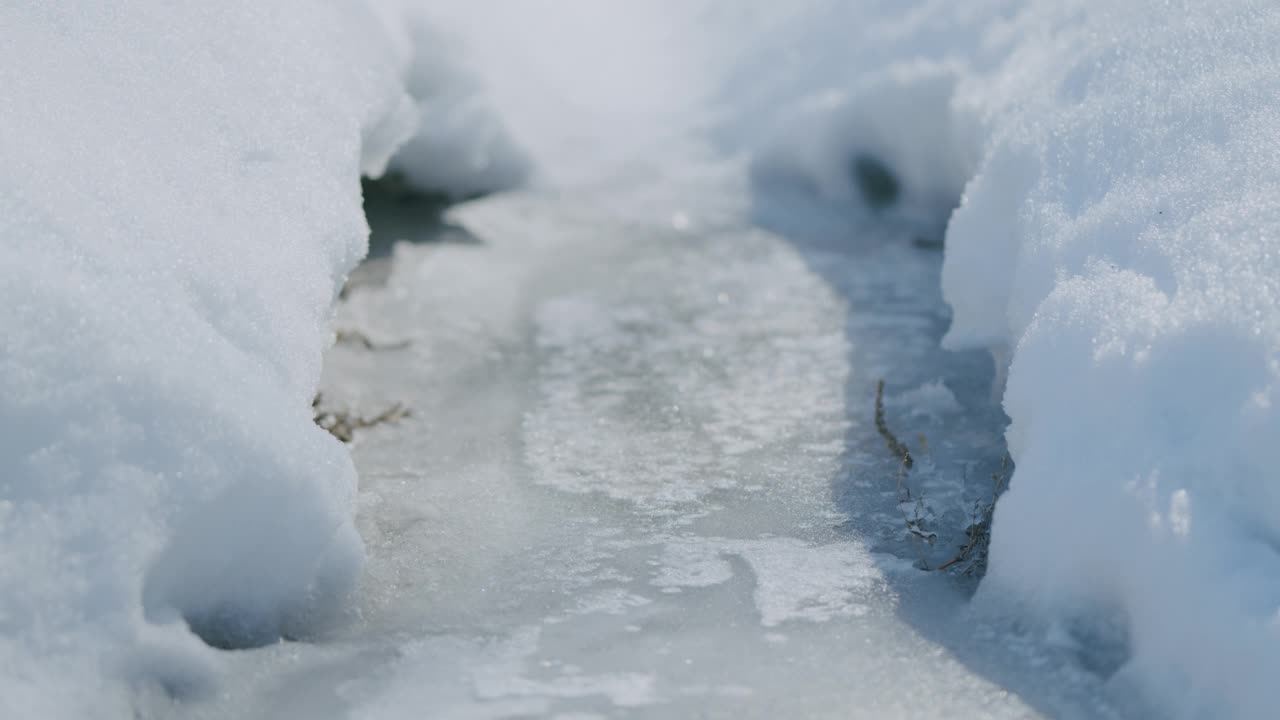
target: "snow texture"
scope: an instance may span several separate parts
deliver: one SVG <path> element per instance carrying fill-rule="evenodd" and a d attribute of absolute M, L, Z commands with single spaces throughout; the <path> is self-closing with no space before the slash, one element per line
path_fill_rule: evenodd
<path fill-rule="evenodd" d="M 131 692 L 201 693 L 222 660 L 196 638 L 238 647 L 312 633 L 342 613 L 363 556 L 351 517 L 355 478 L 347 452 L 309 421 L 334 295 L 366 247 L 358 178 L 393 167 L 424 189 L 461 197 L 533 179 L 560 186 L 642 179 L 673 162 L 697 176 L 707 155 L 747 156 L 754 198 L 790 192 L 902 225 L 926 244 L 946 237 L 942 289 L 954 312 L 947 348 L 989 348 L 998 360 L 1015 474 L 995 513 L 990 571 L 979 599 L 1017 608 L 1063 645 L 1116 646 L 1113 683 L 1138 689 L 1159 715 L 1265 717 L 1279 703 L 1280 631 L 1280 413 L 1273 405 L 1280 368 L 1280 47 L 1280 8 L 1261 0 L 1215 2 L 1067 0 L 751 3 L 441 2 L 228 3 L 9 4 L 0 9 L 0 167 L 0 300 L 6 305 L 0 374 L 0 715 L 20 717 L 128 716 Z M 944 386 L 916 398 L 945 413 Z M 621 679 L 622 694 L 643 698 L 643 682 Z M 587 312 L 570 303 L 546 312 Z"/>
<path fill-rule="evenodd" d="M 1012 421 L 1007 440 L 1018 469 L 995 515 L 990 570 L 980 602 L 1015 600 L 1062 643 L 1114 644 L 1123 660 L 1112 683 L 1138 689 L 1159 716 L 1268 717 L 1280 699 L 1271 677 L 1280 664 L 1280 487 L 1275 474 L 1280 414 L 1273 406 L 1280 368 L 1280 82 L 1275 34 L 1280 30 L 1280 11 L 1268 3 L 1095 2 L 1083 1 L 918 7 L 871 24 L 869 46 L 848 53 L 877 59 L 805 98 L 757 155 L 757 182 L 803 183 L 809 192 L 844 203 L 862 200 L 848 162 L 860 153 L 873 154 L 899 177 L 905 214 L 938 213 L 946 224 L 943 290 L 955 313 L 946 348 L 990 348 L 1009 377 L 1003 403 Z M 935 29 L 946 22 L 953 31 L 940 42 Z"/>
<path fill-rule="evenodd" d="M 404 82 L 417 110 L 418 123 L 414 136 L 398 149 L 391 167 L 420 190 L 442 194 L 456 200 L 521 185 L 532 168 L 525 152 L 515 144 L 478 74 L 469 67 L 474 64 L 465 34 L 441 32 L 432 24 L 431 6 L 399 0 L 377 0 L 376 7 L 382 15 L 400 56 L 406 58 Z"/>
<path fill-rule="evenodd" d="M 361 211 L 359 175 L 381 172 L 391 152 L 413 129 L 413 105 L 401 90 L 399 59 L 385 50 L 378 19 L 357 3 L 172 3 L 74 4 L 18 2 L 0 8 L 4 37 L 0 89 L 0 302 L 5 306 L 0 361 L 0 717 L 129 717 L 129 691 L 199 694 L 221 661 L 184 623 L 219 645 L 251 645 L 311 633 L 319 620 L 339 613 L 360 569 L 362 549 L 351 518 L 356 478 L 347 451 L 310 421 L 334 297 L 346 272 L 364 254 L 367 230 Z"/>
<path fill-rule="evenodd" d="M 1115 681 L 1136 684 L 1164 716 L 1268 717 L 1280 701 L 1280 689 L 1269 680 L 1280 665 L 1280 450 L 1280 412 L 1273 406 L 1280 370 L 1280 98 L 1277 7 L 1268 3 L 1098 3 L 1078 8 L 1037 6 L 1017 17 L 1006 31 L 1016 42 L 995 76 L 967 81 L 957 101 L 981 109 L 986 154 L 950 223 L 943 289 L 957 314 L 946 344 L 954 348 L 983 344 L 1012 349 L 1004 406 L 1013 421 L 1007 438 L 1018 469 L 995 517 L 989 593 L 1015 592 L 1035 611 L 1064 624 L 1099 624 L 1097 617 L 1118 616 L 1131 658 Z"/>

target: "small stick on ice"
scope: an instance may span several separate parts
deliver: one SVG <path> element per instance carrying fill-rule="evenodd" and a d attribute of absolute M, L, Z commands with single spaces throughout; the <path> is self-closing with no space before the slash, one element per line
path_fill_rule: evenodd
<path fill-rule="evenodd" d="M 889 428 L 886 422 L 883 398 L 884 388 L 884 379 L 878 380 L 875 404 L 875 423 L 879 434 L 883 437 L 890 452 L 901 459 L 904 467 L 910 470 L 914 464 L 909 448 L 899 440 Z"/>
<path fill-rule="evenodd" d="M 409 415 L 409 409 L 400 403 L 396 403 L 372 418 L 365 418 L 346 411 L 330 411 L 320 409 L 321 394 L 317 393 L 313 400 L 314 420 L 316 424 L 344 443 L 351 443 L 357 430 L 395 422 Z"/>
<path fill-rule="evenodd" d="M 1007 453 L 1002 457 L 1000 470 L 992 475 L 993 485 L 991 502 L 975 514 L 975 519 L 967 530 L 968 541 L 956 556 L 939 566 L 937 570 L 944 570 L 957 563 L 968 558 L 977 548 L 979 552 L 975 563 L 982 561 L 985 554 L 985 548 L 990 539 L 990 531 L 996 502 L 1005 485 L 1008 475 L 1008 465 L 1010 458 Z M 973 563 L 965 571 L 973 569 Z"/>
<path fill-rule="evenodd" d="M 338 329 L 335 334 L 335 342 L 339 344 L 357 344 L 370 351 L 384 351 L 404 349 L 412 343 L 409 339 L 391 343 L 376 343 L 365 334 L 357 330 L 346 330 Z"/>
<path fill-rule="evenodd" d="M 907 503 L 911 502 L 913 498 L 909 487 L 906 483 L 906 475 L 912 469 L 914 462 L 909 449 L 889 428 L 886 420 L 883 397 L 884 389 L 884 382 L 882 378 L 878 383 L 875 404 L 875 424 L 879 433 L 884 439 L 891 453 L 902 460 L 898 470 L 898 507 L 902 513 L 908 532 L 915 541 L 923 541 L 931 546 L 936 538 L 936 534 L 925 527 L 926 507 L 922 498 L 917 498 L 910 512 L 906 509 Z M 922 568 L 929 569 L 929 564 L 923 550 L 917 546 L 920 551 L 920 560 Z M 923 445 L 923 433 L 921 439 Z"/>

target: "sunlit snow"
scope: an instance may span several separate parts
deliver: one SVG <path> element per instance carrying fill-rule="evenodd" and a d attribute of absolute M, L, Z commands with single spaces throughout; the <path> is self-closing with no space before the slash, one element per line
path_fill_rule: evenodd
<path fill-rule="evenodd" d="M 1269 717 L 1280 704 L 1280 515 L 1277 385 L 1280 372 L 1280 9 L 1267 1 L 947 0 L 388 0 L 60 3 L 21 0 L 0 5 L 0 482 L 0 718 L 779 717 Z M 330 435 L 313 420 L 326 417 L 394 419 Z"/>

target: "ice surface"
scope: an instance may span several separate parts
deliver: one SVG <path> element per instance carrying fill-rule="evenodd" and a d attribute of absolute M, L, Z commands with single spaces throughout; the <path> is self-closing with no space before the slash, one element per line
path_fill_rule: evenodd
<path fill-rule="evenodd" d="M 870 420 L 873 379 L 895 362 L 918 369 L 899 373 L 894 394 L 931 383 L 956 384 L 955 427 L 985 428 L 987 440 L 932 450 L 935 486 L 962 491 L 966 465 L 988 462 L 999 428 L 984 386 L 991 376 L 981 353 L 966 354 L 959 368 L 940 366 L 939 256 L 868 234 L 852 245 L 809 246 L 740 224 L 693 235 L 675 230 L 661 219 L 646 225 L 619 219 L 586 196 L 546 194 L 509 195 L 458 208 L 450 218 L 472 230 L 480 244 L 398 245 L 386 287 L 357 287 L 340 309 L 338 323 L 413 344 L 383 353 L 340 344 L 330 352 L 323 387 L 330 402 L 363 410 L 406 401 L 414 415 L 359 437 L 353 451 L 362 478 L 358 523 L 369 550 L 359 621 L 322 646 L 287 644 L 236 654 L 217 702 L 184 706 L 191 717 L 269 718 L 300 712 L 311 718 L 516 717 L 848 716 L 850 708 L 881 717 L 1108 717 L 1095 677 L 1066 653 L 1027 646 L 1001 626 L 969 614 L 961 590 L 913 566 L 917 554 L 897 513 L 894 468 Z M 894 421 L 938 431 L 934 420 L 911 421 L 905 405 Z M 903 343 L 881 343 L 887 325 Z M 949 501 L 929 492 L 941 513 Z"/>

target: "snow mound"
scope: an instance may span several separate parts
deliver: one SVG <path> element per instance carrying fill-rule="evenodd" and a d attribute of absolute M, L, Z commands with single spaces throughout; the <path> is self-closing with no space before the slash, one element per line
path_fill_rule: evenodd
<path fill-rule="evenodd" d="M 753 159 L 753 180 L 767 191 L 799 192 L 827 202 L 860 206 L 877 213 L 904 214 L 932 234 L 941 235 L 940 221 L 946 219 L 970 174 L 973 162 L 965 145 L 956 141 L 950 106 L 958 76 L 953 66 L 913 61 L 861 77 L 854 87 L 821 93 L 804 99 L 778 125 Z"/>
<path fill-rule="evenodd" d="M 1011 589 L 1050 617 L 1109 611 L 1123 619 L 1131 659 L 1116 682 L 1137 682 L 1170 715 L 1264 717 L 1280 702 L 1280 693 L 1269 679 L 1280 663 L 1280 485 L 1279 412 L 1272 406 L 1280 371 L 1280 59 L 1274 38 L 1280 27 L 1280 11 L 1259 3 L 1186 4 L 1086 3 L 1086 13 L 1042 3 L 1027 10 L 1006 30 L 1013 41 L 1008 58 L 992 78 L 975 78 L 961 93 L 964 103 L 980 109 L 989 139 L 986 155 L 949 227 L 944 289 L 957 314 L 946 342 L 953 347 L 995 345 L 1013 349 L 1005 406 L 1013 422 L 1007 436 L 1018 470 L 995 515 L 990 590 Z"/>
<path fill-rule="evenodd" d="M 511 136 L 479 73 L 472 69 L 476 62 L 465 36 L 444 26 L 438 27 L 425 6 L 403 0 L 391 0 L 378 6 L 393 32 L 399 54 L 405 58 L 405 89 L 413 98 L 419 119 L 416 133 L 396 153 L 391 166 L 417 188 L 446 195 L 455 200 L 515 187 L 526 181 L 532 170 L 531 161 Z"/>
<path fill-rule="evenodd" d="M 610 149 L 638 158 L 669 134 L 657 119 L 671 103 L 651 102 L 618 79 L 627 77 L 655 89 L 680 60 L 621 53 L 591 74 L 576 71 L 638 31 L 666 33 L 662 12 L 635 9 L 630 25 L 585 1 L 570 9 L 584 21 L 553 48 L 526 42 L 531 31 L 552 35 L 567 16 L 532 6 L 344 0 L 319 7 L 289 0 L 264 5 L 234 0 L 224 3 L 119 4 L 104 8 L 17 3 L 0 9 L 7 43 L 0 51 L 0 163 L 0 298 L 7 310 L 0 353 L 0 456 L 6 463 L 0 495 L 0 717 L 131 716 L 142 699 L 210 692 L 224 659 L 208 647 L 246 647 L 321 633 L 344 614 L 363 559 L 352 516 L 355 475 L 346 449 L 312 423 L 312 403 L 337 291 L 368 245 L 358 178 L 394 170 L 419 188 L 457 198 L 512 186 L 530 176 L 596 178 Z"/>
<path fill-rule="evenodd" d="M 991 349 L 1008 378 L 1004 400 L 1016 473 L 996 512 L 986 598 L 1015 600 L 1068 644 L 1118 647 L 1116 687 L 1139 688 L 1161 716 L 1268 716 L 1280 697 L 1269 677 L 1280 665 L 1280 450 L 1275 450 L 1280 414 L 1273 405 L 1280 372 L 1280 63 L 1280 11 L 1268 4 L 1245 0 L 1212 3 L 1036 1 L 963 4 L 912 2 L 893 9 L 818 2 L 771 17 L 778 47 L 803 42 L 806 53 L 761 52 L 730 101 L 755 110 L 733 134 L 754 143 L 754 182 L 855 208 L 855 215 L 946 224 L 943 293 L 955 312 L 946 347 Z"/>
<path fill-rule="evenodd" d="M 312 633 L 337 613 L 356 579 L 363 551 L 351 521 L 355 476 L 346 450 L 311 422 L 311 402 L 329 332 L 330 307 L 345 274 L 365 252 L 367 230 L 361 210 L 359 175 L 379 172 L 414 125 L 413 104 L 401 89 L 399 59 L 387 49 L 381 23 L 359 3 L 235 3 L 6 4 L 0 13 L 6 39 L 0 64 L 3 175 L 0 179 L 0 303 L 7 309 L 0 358 L 0 459 L 0 716 L 9 717 L 131 716 L 129 689 L 180 695 L 204 689 L 219 660 L 189 629 L 216 645 L 246 646 Z"/>
<path fill-rule="evenodd" d="M 691 130 L 703 119 L 708 59 L 701 46 L 709 40 L 702 14 L 706 0 L 635 3 L 624 0 L 430 0 L 389 0 L 408 8 L 409 38 L 419 37 L 416 64 L 410 75 L 410 91 L 428 104 L 422 137 L 410 144 L 397 164 L 412 176 L 423 174 L 452 184 L 467 177 L 467 169 L 457 167 L 462 154 L 487 157 L 491 167 L 514 179 L 517 169 L 532 182 L 562 189 L 592 187 L 658 175 L 690 159 L 680 153 Z M 433 95 L 449 102 L 443 105 L 416 90 L 416 83 L 429 78 Z M 450 75 L 447 83 L 435 79 L 441 72 Z"/>

